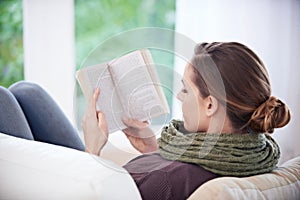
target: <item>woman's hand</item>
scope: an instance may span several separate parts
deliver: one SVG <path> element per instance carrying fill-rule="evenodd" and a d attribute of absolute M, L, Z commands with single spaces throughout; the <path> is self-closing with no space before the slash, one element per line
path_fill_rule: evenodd
<path fill-rule="evenodd" d="M 108 139 L 108 132 L 107 123 L 104 115 L 105 114 L 100 111 L 96 111 L 96 102 L 100 94 L 100 90 L 101 89 L 97 88 L 94 93 L 93 97 L 90 99 L 89 103 L 82 120 L 82 126 L 84 134 L 85 147 L 85 151 L 99 156 L 101 151 L 103 147 L 106 143 Z"/>
<path fill-rule="evenodd" d="M 128 119 L 124 118 L 122 119 L 123 123 L 127 126 L 127 128 L 122 130 L 126 135 L 133 147 L 142 153 L 148 153 L 156 151 L 158 147 L 157 141 L 155 135 L 152 130 L 148 127 L 148 122 L 143 122 L 132 119 Z"/>

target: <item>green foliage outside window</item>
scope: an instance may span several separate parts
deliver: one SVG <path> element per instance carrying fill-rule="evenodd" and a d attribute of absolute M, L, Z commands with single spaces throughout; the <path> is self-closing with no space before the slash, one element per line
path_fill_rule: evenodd
<path fill-rule="evenodd" d="M 0 85 L 7 87 L 13 83 L 20 80 L 24 80 L 23 65 L 23 41 L 22 10 L 22 0 L 1 0 L 0 3 Z"/>
<path fill-rule="evenodd" d="M 75 23 L 76 45 L 76 59 L 77 67 L 79 67 L 81 63 L 91 50 L 97 46 L 101 42 L 113 35 L 132 29 L 142 27 L 159 27 L 163 28 L 174 29 L 175 13 L 175 0 L 169 0 L 165 1 L 157 0 L 82 0 L 75 0 Z M 173 58 L 169 56 L 165 62 L 172 63 Z"/>

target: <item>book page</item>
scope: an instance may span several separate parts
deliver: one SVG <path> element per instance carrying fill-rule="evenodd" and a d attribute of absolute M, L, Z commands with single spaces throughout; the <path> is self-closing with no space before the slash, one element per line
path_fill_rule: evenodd
<path fill-rule="evenodd" d="M 100 89 L 100 95 L 97 101 L 96 105 L 98 110 L 102 111 L 105 115 L 108 127 L 109 132 L 111 133 L 124 128 L 126 126 L 122 123 L 121 118 L 124 114 L 124 112 L 115 89 L 114 84 L 110 75 L 107 64 L 101 64 L 93 66 L 87 67 L 82 69 L 77 72 L 77 78 L 80 84 L 86 98 L 88 101 L 92 96 L 94 91 L 98 86 Z"/>
<path fill-rule="evenodd" d="M 150 51 L 146 49 L 142 50 L 141 51 L 142 55 L 144 60 L 147 65 L 148 71 L 154 85 L 156 89 L 158 95 L 162 104 L 162 108 L 164 109 L 163 113 L 170 113 L 170 111 L 165 94 L 164 93 L 156 71 L 155 65 L 152 58 Z"/>
<path fill-rule="evenodd" d="M 165 113 L 164 110 L 163 105 L 157 92 L 154 84 L 149 74 L 146 64 L 140 51 L 135 51 L 124 56 L 120 58 L 116 59 L 109 63 L 110 68 L 109 69 L 113 77 L 114 84 L 117 86 L 119 97 L 124 110 L 127 117 L 132 118 L 143 121 L 151 118 Z"/>

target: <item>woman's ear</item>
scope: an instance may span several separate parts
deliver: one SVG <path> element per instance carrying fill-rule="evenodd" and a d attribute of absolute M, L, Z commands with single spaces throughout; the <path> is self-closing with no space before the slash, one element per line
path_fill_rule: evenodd
<path fill-rule="evenodd" d="M 211 117 L 217 112 L 219 104 L 218 100 L 214 97 L 210 95 L 211 96 L 209 96 L 205 99 L 206 103 L 205 102 L 206 106 L 206 115 L 209 117 Z"/>

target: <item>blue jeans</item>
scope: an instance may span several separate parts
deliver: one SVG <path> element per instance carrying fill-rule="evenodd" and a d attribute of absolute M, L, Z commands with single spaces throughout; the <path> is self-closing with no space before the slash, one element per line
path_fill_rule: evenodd
<path fill-rule="evenodd" d="M 0 132 L 10 135 L 26 139 L 39 141 L 53 144 L 68 147 L 79 150 L 84 151 L 84 145 L 81 140 L 76 129 L 72 125 L 58 106 L 45 90 L 38 85 L 30 82 L 21 81 L 12 85 L 7 89 L 1 86 L 0 87 Z"/>

